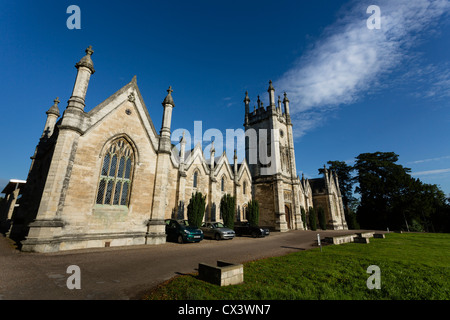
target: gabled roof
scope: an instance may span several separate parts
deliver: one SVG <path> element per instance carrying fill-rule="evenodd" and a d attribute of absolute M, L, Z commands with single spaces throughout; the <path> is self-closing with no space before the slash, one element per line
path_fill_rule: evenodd
<path fill-rule="evenodd" d="M 85 119 L 82 130 L 86 133 L 97 124 L 105 117 L 122 104 L 127 101 L 133 102 L 137 110 L 151 142 L 156 151 L 158 148 L 159 135 L 157 133 L 139 89 L 137 85 L 136 76 L 134 76 L 132 80 L 127 84 L 105 100 L 85 114 Z"/>

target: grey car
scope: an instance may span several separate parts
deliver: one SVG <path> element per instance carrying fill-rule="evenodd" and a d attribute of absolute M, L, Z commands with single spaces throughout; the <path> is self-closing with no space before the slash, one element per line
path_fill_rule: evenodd
<path fill-rule="evenodd" d="M 235 231 L 229 228 L 225 227 L 222 223 L 218 222 L 208 222 L 201 224 L 203 225 L 199 228 L 204 232 L 204 237 L 208 237 L 213 238 L 217 240 L 226 239 L 233 239 L 235 236 Z"/>

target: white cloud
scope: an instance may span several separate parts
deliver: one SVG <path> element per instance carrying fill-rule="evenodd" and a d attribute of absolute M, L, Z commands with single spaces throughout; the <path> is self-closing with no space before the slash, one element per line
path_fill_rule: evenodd
<path fill-rule="evenodd" d="M 400 66 L 402 62 L 411 57 L 410 49 L 417 45 L 425 35 L 433 31 L 437 20 L 450 11 L 450 2 L 446 0 L 398 0 L 394 1 L 382 0 L 377 3 L 381 10 L 381 29 L 369 30 L 365 24 L 370 14 L 366 14 L 367 7 L 373 3 L 357 1 L 350 3 L 350 8 L 343 17 L 327 28 L 321 37 L 310 50 L 300 57 L 293 68 L 289 70 L 279 79 L 275 83 L 276 87 L 288 92 L 288 96 L 291 102 L 291 111 L 295 124 L 296 129 L 295 136 L 300 136 L 310 129 L 316 127 L 324 117 L 324 112 L 341 105 L 354 103 L 373 90 L 382 85 L 383 77 Z M 436 84 L 435 88 L 449 85 L 449 78 L 443 78 L 441 82 Z"/>
<path fill-rule="evenodd" d="M 450 159 L 450 156 L 443 156 L 441 157 L 433 158 L 418 160 L 409 162 L 406 164 L 418 164 L 427 162 L 436 161 L 447 159 Z"/>
<path fill-rule="evenodd" d="M 450 172 L 450 168 L 446 168 L 448 169 L 441 169 L 433 170 L 423 171 L 411 173 L 411 175 L 415 176 L 432 175 L 440 174 Z"/>

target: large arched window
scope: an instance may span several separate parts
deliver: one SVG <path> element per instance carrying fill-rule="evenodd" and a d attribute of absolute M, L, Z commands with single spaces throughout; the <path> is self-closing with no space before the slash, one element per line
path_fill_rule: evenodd
<path fill-rule="evenodd" d="M 104 154 L 97 195 L 96 204 L 115 205 L 128 205 L 131 186 L 134 161 L 134 157 L 133 150 L 126 140 L 121 138 L 112 142 L 105 155 Z"/>

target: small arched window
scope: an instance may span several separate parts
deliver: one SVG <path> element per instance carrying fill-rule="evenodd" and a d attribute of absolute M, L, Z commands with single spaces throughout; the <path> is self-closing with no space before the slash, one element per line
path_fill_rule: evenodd
<path fill-rule="evenodd" d="M 193 181 L 193 187 L 196 188 L 197 188 L 198 180 L 198 172 L 196 171 L 194 172 Z"/>
<path fill-rule="evenodd" d="M 226 178 L 222 177 L 221 182 L 221 190 L 222 192 L 225 191 L 225 179 Z"/>
<path fill-rule="evenodd" d="M 243 193 L 245 196 L 246 192 L 247 183 L 245 180 L 243 183 Z"/>
<path fill-rule="evenodd" d="M 121 138 L 112 142 L 103 159 L 102 167 L 100 175 L 100 180 L 97 193 L 96 204 L 115 205 L 122 205 L 127 206 L 128 204 L 131 186 L 134 161 L 134 154 L 132 148 L 125 139 Z"/>

